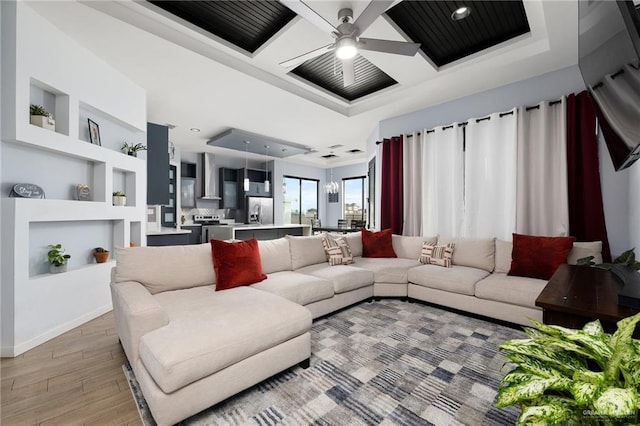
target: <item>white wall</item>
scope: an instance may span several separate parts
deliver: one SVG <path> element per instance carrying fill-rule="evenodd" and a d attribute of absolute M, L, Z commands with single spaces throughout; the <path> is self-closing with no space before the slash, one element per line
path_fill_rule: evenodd
<path fill-rule="evenodd" d="M 544 100 L 553 100 L 570 93 L 584 90 L 585 86 L 577 65 L 518 82 L 468 96 L 452 101 L 381 121 L 379 125 L 379 138 L 386 138 L 441 125 L 446 125 L 456 122 L 461 122 L 473 117 L 481 117 L 494 112 L 505 111 L 517 106 L 526 105 L 534 105 Z"/>

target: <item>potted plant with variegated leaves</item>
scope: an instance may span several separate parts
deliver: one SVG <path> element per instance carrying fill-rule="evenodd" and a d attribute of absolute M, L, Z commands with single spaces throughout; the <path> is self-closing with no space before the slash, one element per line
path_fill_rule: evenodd
<path fill-rule="evenodd" d="M 503 407 L 519 404 L 522 410 L 517 424 L 553 425 L 558 424 L 581 425 L 625 425 L 638 424 L 639 395 L 640 391 L 640 341 L 631 337 L 640 318 L 640 313 L 617 322 L 617 330 L 613 335 L 605 332 L 598 320 L 586 324 L 580 331 L 553 325 L 547 325 L 532 320 L 534 327 L 524 329 L 530 338 L 509 340 L 499 346 L 511 363 L 517 367 L 506 374 L 501 381 L 496 398 L 496 407 Z"/>

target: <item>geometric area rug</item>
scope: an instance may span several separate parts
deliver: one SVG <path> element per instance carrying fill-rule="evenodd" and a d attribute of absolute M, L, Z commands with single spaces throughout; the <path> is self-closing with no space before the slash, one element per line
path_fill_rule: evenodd
<path fill-rule="evenodd" d="M 183 421 L 181 425 L 482 425 L 515 425 L 520 410 L 513 406 L 499 410 L 493 406 L 499 381 L 509 367 L 503 365 L 507 359 L 497 350 L 497 345 L 509 339 L 527 337 L 520 330 L 418 303 L 410 303 L 396 299 L 385 299 L 372 303 L 364 302 L 314 322 L 311 331 L 312 351 L 311 366 L 306 370 L 296 366 L 281 373 Z M 127 364 L 125 369 L 144 424 L 155 424 Z"/>

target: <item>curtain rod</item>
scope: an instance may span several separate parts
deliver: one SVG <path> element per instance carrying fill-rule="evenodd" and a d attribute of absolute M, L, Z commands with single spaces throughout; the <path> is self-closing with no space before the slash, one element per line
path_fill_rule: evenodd
<path fill-rule="evenodd" d="M 560 104 L 563 100 L 554 100 L 549 102 L 549 106 L 554 106 L 552 105 Z M 476 119 L 476 123 L 486 120 L 490 120 L 490 116 Z M 539 109 L 539 104 L 531 107 L 526 107 L 525 110 L 528 111 L 534 109 Z M 500 113 L 500 117 L 513 114 L 513 111 L 507 111 L 509 112 Z M 450 125 L 441 127 L 443 131 L 454 127 L 453 123 Z M 468 123 L 468 121 L 456 124 L 460 127 L 466 126 Z M 435 129 L 430 129 L 426 131 L 427 134 L 435 132 Z M 408 134 L 404 136 L 407 138 L 411 138 L 414 134 Z M 383 142 L 381 140 L 375 143 L 378 144 Z M 422 132 L 418 132 L 417 135 L 420 136 Z"/>

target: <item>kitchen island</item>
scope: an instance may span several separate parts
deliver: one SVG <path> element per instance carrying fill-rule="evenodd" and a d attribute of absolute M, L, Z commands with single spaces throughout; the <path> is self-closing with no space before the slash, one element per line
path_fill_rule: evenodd
<path fill-rule="evenodd" d="M 267 240 L 280 238 L 286 235 L 301 236 L 307 236 L 311 235 L 311 225 L 288 224 L 284 225 L 238 224 L 231 225 L 218 225 L 208 226 L 214 234 L 210 238 L 225 240 L 237 239 L 238 240 L 247 240 L 253 238 L 260 240 Z"/>
<path fill-rule="evenodd" d="M 177 228 L 161 227 L 163 228 L 152 230 L 147 230 L 146 234 L 147 236 L 147 246 L 157 246 L 180 245 L 190 244 L 190 238 L 191 230 Z"/>

